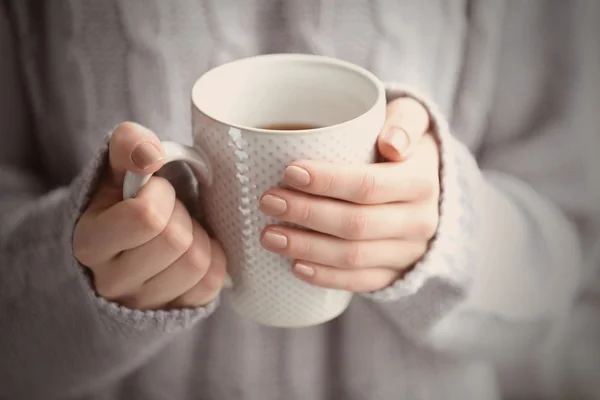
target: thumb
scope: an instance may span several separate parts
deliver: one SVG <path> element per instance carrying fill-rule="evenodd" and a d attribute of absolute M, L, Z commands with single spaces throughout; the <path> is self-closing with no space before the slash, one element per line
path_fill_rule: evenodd
<path fill-rule="evenodd" d="M 122 187 L 124 177 L 127 170 L 139 174 L 152 174 L 161 168 L 165 161 L 165 155 L 159 139 L 153 132 L 139 124 L 131 122 L 126 122 L 118 125 L 113 132 L 110 139 L 109 144 L 110 183 L 117 187 Z"/>
<path fill-rule="evenodd" d="M 390 161 L 402 161 L 410 157 L 415 147 L 423 136 L 429 129 L 429 114 L 423 105 L 414 99 L 409 97 L 403 97 L 390 102 L 387 107 L 387 116 L 381 133 L 378 139 L 378 148 L 381 155 Z"/>

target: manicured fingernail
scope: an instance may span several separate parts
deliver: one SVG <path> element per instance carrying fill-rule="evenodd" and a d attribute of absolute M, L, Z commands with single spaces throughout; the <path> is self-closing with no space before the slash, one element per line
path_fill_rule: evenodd
<path fill-rule="evenodd" d="M 287 209 L 287 204 L 285 200 L 277 196 L 271 195 L 269 194 L 262 197 L 260 201 L 259 206 L 260 210 L 265 214 L 271 216 L 277 216 L 281 215 L 285 213 Z"/>
<path fill-rule="evenodd" d="M 296 166 L 288 166 L 284 172 L 283 181 L 293 186 L 305 186 L 309 185 L 311 181 L 311 177 L 308 171 L 303 168 Z"/>
<path fill-rule="evenodd" d="M 271 231 L 266 231 L 262 238 L 262 243 L 264 247 L 276 250 L 286 249 L 288 241 L 286 236 L 277 232 Z"/>
<path fill-rule="evenodd" d="M 140 168 L 145 169 L 158 162 L 162 160 L 164 157 L 160 150 L 153 144 L 146 141 L 142 142 L 135 147 L 131 154 L 131 158 L 132 162 Z"/>
<path fill-rule="evenodd" d="M 409 146 L 409 139 L 408 135 L 405 130 L 397 127 L 391 126 L 386 132 L 384 136 L 384 141 L 391 145 L 397 151 L 402 155 L 405 153 Z"/>
<path fill-rule="evenodd" d="M 307 277 L 313 277 L 315 274 L 315 269 L 307 265 L 300 263 L 296 263 L 294 266 L 294 271 L 300 275 Z"/>

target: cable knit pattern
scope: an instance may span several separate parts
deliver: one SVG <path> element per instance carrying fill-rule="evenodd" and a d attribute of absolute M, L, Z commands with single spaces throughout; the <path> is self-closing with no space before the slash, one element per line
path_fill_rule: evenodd
<path fill-rule="evenodd" d="M 355 400 L 499 399 L 493 364 L 541 352 L 562 327 L 572 300 L 580 255 L 573 228 L 582 220 L 591 233 L 595 215 L 580 149 L 600 122 L 588 119 L 579 106 L 588 96 L 580 76 L 597 77 L 597 68 L 583 71 L 579 60 L 592 57 L 579 35 L 580 21 L 571 14 L 572 2 L 397 0 L 4 0 L 0 6 L 0 163 L 0 399 L 54 400 L 278 399 Z M 72 253 L 73 227 L 90 199 L 106 160 L 106 132 L 125 119 L 145 124 L 165 139 L 191 142 L 189 91 L 195 79 L 214 65 L 244 56 L 273 52 L 317 53 L 349 60 L 369 69 L 388 84 L 388 97 L 413 96 L 428 108 L 441 151 L 440 227 L 425 258 L 403 279 L 381 291 L 355 296 L 347 311 L 330 323 L 304 329 L 274 329 L 254 324 L 231 311 L 227 292 L 205 308 L 138 312 L 99 298 Z M 179 195 L 193 202 L 197 194 L 187 173 L 176 177 Z M 512 363 L 510 378 L 525 376 Z M 559 385 L 556 377 L 537 380 Z M 548 352 L 555 365 L 564 365 Z"/>

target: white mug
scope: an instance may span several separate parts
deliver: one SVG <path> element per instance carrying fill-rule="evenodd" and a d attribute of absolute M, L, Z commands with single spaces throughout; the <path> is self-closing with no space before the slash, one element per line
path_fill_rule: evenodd
<path fill-rule="evenodd" d="M 261 230 L 267 225 L 279 222 L 259 212 L 259 199 L 267 189 L 279 186 L 285 167 L 297 159 L 315 159 L 338 163 L 363 164 L 374 162 L 376 157 L 376 139 L 384 122 L 386 101 L 384 86 L 373 74 L 348 62 L 322 56 L 289 54 L 278 54 L 247 58 L 220 65 L 200 77 L 191 90 L 194 147 L 189 147 L 173 142 L 163 142 L 167 161 L 186 161 L 204 187 L 199 198 L 211 232 L 222 245 L 228 260 L 228 270 L 232 287 L 229 294 L 232 306 L 239 314 L 262 324 L 278 327 L 303 327 L 323 323 L 337 317 L 347 308 L 352 296 L 349 292 L 312 286 L 296 278 L 291 271 L 291 260 L 263 249 L 259 242 Z M 131 198 L 151 177 L 128 172 L 125 178 L 123 193 L 124 198 Z M 260 128 L 278 124 L 305 124 L 318 128 L 298 130 L 276 130 Z"/>

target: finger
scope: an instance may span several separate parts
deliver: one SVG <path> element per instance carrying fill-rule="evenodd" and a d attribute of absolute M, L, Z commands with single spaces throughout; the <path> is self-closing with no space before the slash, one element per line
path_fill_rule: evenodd
<path fill-rule="evenodd" d="M 137 198 L 124 200 L 101 212 L 84 214 L 77 226 L 77 233 L 74 237 L 74 248 L 77 252 L 76 257 L 81 263 L 89 267 L 101 263 L 105 263 L 124 251 L 135 248 L 151 240 L 159 235 L 168 224 L 174 209 L 176 198 L 174 189 L 168 181 L 159 177 L 152 177 L 149 181 L 138 193 Z"/>
<path fill-rule="evenodd" d="M 224 280 L 226 275 L 226 256 L 220 244 L 215 240 L 211 240 L 211 261 L 209 269 L 203 278 L 191 289 L 169 304 L 171 307 L 180 308 L 190 308 L 202 306 L 207 304 L 214 300 L 219 294 L 223 287 Z"/>
<path fill-rule="evenodd" d="M 367 165 L 343 165 L 313 160 L 304 160 L 295 162 L 286 168 L 283 179 L 283 183 L 303 192 L 361 204 L 379 204 L 402 201 L 413 201 L 425 199 L 434 195 L 435 188 L 438 186 L 437 161 L 433 159 L 420 162 L 416 157 L 404 163 L 382 163 Z M 424 153 L 423 158 L 428 156 Z"/>
<path fill-rule="evenodd" d="M 292 270 L 295 276 L 304 281 L 315 286 L 327 288 L 343 290 L 351 292 L 369 292 L 379 290 L 391 285 L 404 274 L 402 272 L 386 268 L 356 269 L 343 269 L 312 263 L 302 261 L 298 261 L 293 264 Z"/>
<path fill-rule="evenodd" d="M 138 291 L 142 284 L 165 269 L 188 251 L 194 240 L 192 220 L 182 203 L 177 201 L 170 219 L 163 231 L 150 241 L 138 247 L 125 251 L 106 265 L 99 268 L 94 269 L 97 290 L 106 298 L 116 298 Z M 207 254 L 209 249 L 204 250 Z"/>
<path fill-rule="evenodd" d="M 409 267 L 418 261 L 427 250 L 428 241 L 409 241 L 394 239 L 363 241 L 355 241 L 345 240 L 315 232 L 306 231 L 283 226 L 274 225 L 266 227 L 261 234 L 260 240 L 263 247 L 275 253 L 291 258 L 340 268 L 359 269 L 365 268 L 386 267 L 398 269 Z"/>
<path fill-rule="evenodd" d="M 162 308 L 169 303 L 194 287 L 206 274 L 209 268 L 211 260 L 211 243 L 209 238 L 205 231 L 197 222 L 193 222 L 193 243 L 187 251 L 167 268 L 145 282 L 142 286 L 139 292 L 129 298 L 122 301 L 123 304 L 134 309 L 151 309 Z"/>
<path fill-rule="evenodd" d="M 117 187 L 122 187 L 125 172 L 129 171 L 140 174 L 150 174 L 156 172 L 164 164 L 165 156 L 159 138 L 151 131 L 141 125 L 131 122 L 124 122 L 116 127 L 111 136 L 109 144 L 110 183 Z"/>
<path fill-rule="evenodd" d="M 390 239 L 430 239 L 436 231 L 438 221 L 437 202 L 421 203 L 393 203 L 377 205 L 359 205 L 310 195 L 285 189 L 276 188 L 267 191 L 260 201 L 260 210 L 265 214 L 283 221 L 293 223 L 315 231 L 335 236 L 342 239 L 359 240 Z"/>
<path fill-rule="evenodd" d="M 378 148 L 380 153 L 387 159 L 391 161 L 401 161 L 406 159 L 412 155 L 415 146 L 421 138 L 429 129 L 430 120 L 429 114 L 423 105 L 414 99 L 409 97 L 403 97 L 390 102 L 387 107 L 387 117 L 380 135 L 378 139 Z"/>

